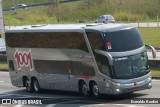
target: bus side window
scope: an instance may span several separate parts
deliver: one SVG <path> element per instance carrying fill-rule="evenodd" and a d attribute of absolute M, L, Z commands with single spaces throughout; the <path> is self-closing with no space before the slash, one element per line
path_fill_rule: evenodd
<path fill-rule="evenodd" d="M 109 75 L 109 73 L 110 69 L 108 60 L 105 56 L 95 53 L 94 55 L 99 69 L 101 73 L 106 74 L 104 75 Z"/>
<path fill-rule="evenodd" d="M 11 71 L 15 71 L 14 67 L 14 63 L 13 60 L 9 60 L 9 70 Z"/>
<path fill-rule="evenodd" d="M 102 37 L 100 33 L 92 32 L 87 32 L 87 36 L 90 43 L 92 49 L 104 50 L 105 49 L 104 44 Z"/>
<path fill-rule="evenodd" d="M 109 63 L 107 57 L 104 56 L 94 52 L 94 49 L 102 50 L 105 51 L 105 48 L 104 43 L 102 37 L 103 36 L 99 33 L 93 32 L 87 32 L 87 36 L 93 52 L 96 62 L 100 72 L 106 75 L 109 75 L 110 67 L 109 68 Z"/>
<path fill-rule="evenodd" d="M 55 32 L 53 36 L 52 35 L 52 40 L 58 39 L 57 40 L 57 41 L 53 43 L 56 44 L 57 48 L 61 48 L 72 49 L 78 49 L 84 52 L 88 52 L 87 53 L 89 52 L 87 46 L 87 45 L 84 38 L 83 33 L 77 32 Z M 59 41 L 63 41 L 64 42 L 59 42 Z M 53 39 L 54 38 L 56 39 Z"/>
<path fill-rule="evenodd" d="M 83 33 L 77 32 L 43 32 L 45 33 L 39 32 L 34 32 L 30 33 L 26 32 L 25 33 L 21 32 L 23 33 L 7 34 L 6 33 L 7 46 L 11 47 L 22 48 L 53 48 L 74 49 L 78 49 L 87 53 L 88 53 L 88 49 L 84 38 Z"/>

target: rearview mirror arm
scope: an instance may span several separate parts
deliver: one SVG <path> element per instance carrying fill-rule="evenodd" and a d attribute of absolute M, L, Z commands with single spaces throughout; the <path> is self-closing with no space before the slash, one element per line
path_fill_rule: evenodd
<path fill-rule="evenodd" d="M 150 45 L 146 45 L 144 46 L 149 47 L 152 51 L 153 58 L 156 58 L 156 51 L 154 47 Z"/>

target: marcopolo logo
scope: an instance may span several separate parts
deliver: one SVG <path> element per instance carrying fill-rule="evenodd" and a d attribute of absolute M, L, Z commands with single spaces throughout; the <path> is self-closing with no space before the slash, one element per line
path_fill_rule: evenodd
<path fill-rule="evenodd" d="M 31 50 L 30 50 L 27 52 L 23 51 L 25 52 L 22 52 L 17 49 L 14 55 L 14 57 L 17 63 L 17 69 L 20 70 L 22 66 L 24 66 L 28 67 L 29 65 L 30 68 L 30 72 L 33 68 L 33 64 L 32 59 Z"/>

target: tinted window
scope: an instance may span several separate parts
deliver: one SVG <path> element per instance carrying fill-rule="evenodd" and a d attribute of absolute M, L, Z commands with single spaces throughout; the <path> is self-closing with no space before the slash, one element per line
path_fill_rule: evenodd
<path fill-rule="evenodd" d="M 74 32 L 50 32 L 44 33 L 40 32 L 37 32 L 33 33 L 10 33 L 6 34 L 6 42 L 7 46 L 11 47 L 22 48 L 65 48 L 76 49 L 80 49 L 85 51 L 88 52 L 88 50 L 82 33 Z"/>
<path fill-rule="evenodd" d="M 37 72 L 42 73 L 57 74 L 68 74 L 69 72 L 69 68 L 71 68 L 71 65 L 69 61 L 57 61 L 53 60 L 55 61 L 43 60 L 34 60 L 34 65 Z"/>
<path fill-rule="evenodd" d="M 53 60 L 55 61 L 43 60 L 34 60 L 34 65 L 37 72 L 42 73 L 57 74 L 70 74 L 87 76 L 94 76 L 95 74 L 94 70 L 91 64 L 85 62 L 71 61 L 73 62 L 67 61 L 57 61 Z"/>
<path fill-rule="evenodd" d="M 9 60 L 9 70 L 11 71 L 15 71 L 14 66 L 14 62 L 11 60 Z"/>
<path fill-rule="evenodd" d="M 110 70 L 109 63 L 107 57 L 106 57 L 95 52 L 94 49 L 101 50 L 105 50 L 105 48 L 104 43 L 102 37 L 100 33 L 92 32 L 87 32 L 87 36 L 90 43 L 91 47 L 92 48 L 95 59 L 100 72 L 106 75 L 109 75 Z"/>
<path fill-rule="evenodd" d="M 100 72 L 104 74 L 109 76 L 110 74 L 110 70 L 111 72 L 109 64 L 107 57 L 104 56 L 97 53 L 94 53 L 94 54 L 96 61 L 98 67 Z"/>
<path fill-rule="evenodd" d="M 113 17 L 112 16 L 108 16 L 105 18 L 109 19 L 113 19 Z"/>
<path fill-rule="evenodd" d="M 126 57 L 114 58 L 113 66 L 113 70 L 115 74 L 115 76 L 113 77 L 118 78 L 132 78 L 140 76 L 145 75 L 149 72 L 148 63 L 147 52 L 145 52 L 135 55 Z"/>
<path fill-rule="evenodd" d="M 92 49 L 104 50 L 105 46 L 104 48 L 104 43 L 102 37 L 99 33 L 93 32 L 87 32 L 87 36 Z"/>
<path fill-rule="evenodd" d="M 106 42 L 106 46 L 107 50 L 113 52 L 128 51 L 133 50 L 139 48 L 143 46 L 143 43 L 140 35 L 137 29 L 135 28 L 131 28 L 133 29 L 127 29 L 113 32 L 107 33 L 104 34 L 105 42 Z"/>
<path fill-rule="evenodd" d="M 89 63 L 82 61 L 83 62 L 79 61 L 80 62 L 76 61 L 72 61 L 72 65 L 74 73 L 74 75 L 78 75 L 89 76 L 95 76 L 95 73 L 93 67 L 91 63 Z"/>

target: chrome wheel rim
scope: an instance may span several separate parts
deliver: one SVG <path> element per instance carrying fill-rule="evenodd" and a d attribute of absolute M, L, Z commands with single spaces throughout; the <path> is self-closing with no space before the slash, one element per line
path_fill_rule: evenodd
<path fill-rule="evenodd" d="M 37 93 L 39 90 L 39 86 L 37 81 L 34 81 L 34 89 Z"/>
<path fill-rule="evenodd" d="M 98 96 L 99 94 L 99 90 L 97 85 L 94 85 L 93 88 L 93 92 L 94 96 Z"/>
<path fill-rule="evenodd" d="M 27 91 L 28 91 L 32 90 L 30 88 L 30 84 L 28 80 L 26 82 L 26 87 Z"/>
<path fill-rule="evenodd" d="M 86 95 L 87 95 L 88 91 L 88 89 L 86 85 L 87 84 L 83 84 L 82 89 L 83 94 Z"/>

